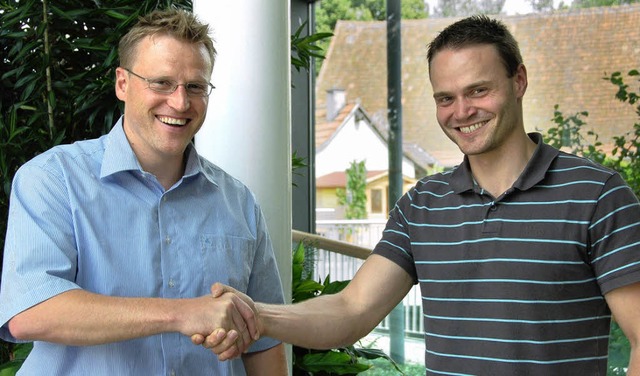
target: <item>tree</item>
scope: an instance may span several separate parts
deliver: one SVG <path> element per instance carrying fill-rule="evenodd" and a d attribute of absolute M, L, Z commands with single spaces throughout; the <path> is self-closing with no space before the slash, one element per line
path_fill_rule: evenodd
<path fill-rule="evenodd" d="M 566 118 L 559 110 L 556 104 L 553 119 L 555 126 L 550 128 L 543 135 L 545 141 L 551 145 L 558 148 L 562 147 L 567 148 L 573 153 L 593 160 L 620 173 L 638 198 L 640 195 L 640 85 L 637 90 L 631 89 L 620 72 L 616 72 L 603 78 L 618 87 L 616 99 L 632 106 L 639 119 L 628 133 L 613 138 L 613 149 L 609 155 L 602 148 L 603 144 L 596 133 L 588 130 L 586 137 L 582 132 L 586 122 L 583 118 L 588 117 L 588 112 L 584 110 Z M 628 365 L 629 361 L 630 344 L 615 321 L 613 321 L 609 341 L 609 353 L 608 376 L 625 375 L 625 369 Z M 640 82 L 640 71 L 635 69 L 628 72 L 626 80 Z"/>
<path fill-rule="evenodd" d="M 346 188 L 337 190 L 338 202 L 340 205 L 345 207 L 345 217 L 348 219 L 363 219 L 367 217 L 366 205 L 367 201 L 366 192 L 366 168 L 365 161 L 356 162 L 355 160 L 350 163 L 350 167 L 345 172 L 347 177 Z"/>
<path fill-rule="evenodd" d="M 640 2 L 640 0 L 572 0 L 571 7 L 579 8 L 602 7 L 617 5 L 631 4 Z"/>
<path fill-rule="evenodd" d="M 192 9 L 191 0 L 113 0 L 103 7 L 99 1 L 67 0 L 0 0 L 0 79 L 3 88 L 0 92 L 0 160 L 0 258 L 2 259 L 7 222 L 9 196 L 13 177 L 19 166 L 36 155 L 56 145 L 99 136 L 107 132 L 122 112 L 122 108 L 114 93 L 115 75 L 114 71 L 117 65 L 117 48 L 119 39 L 137 20 L 139 16 L 157 8 L 176 7 Z M 5 363 L 15 355 L 19 363 L 20 354 L 27 354 L 29 348 L 19 347 L 13 350 L 11 345 L 0 341 L 0 367 L 16 365 Z"/>
<path fill-rule="evenodd" d="M 369 21 L 377 20 L 381 21 L 386 19 L 386 0 L 323 0 L 316 3 L 316 31 L 319 33 L 333 33 L 336 24 L 338 20 L 346 20 Z M 428 7 L 423 0 L 402 0 L 401 5 L 401 17 L 404 19 L 420 19 L 428 17 Z M 319 47 L 326 51 L 330 43 L 330 39 L 326 39 L 318 43 Z M 316 74 L 319 70 L 322 61 L 316 61 Z"/>
<path fill-rule="evenodd" d="M 503 7 L 505 0 L 439 0 L 438 5 L 435 10 L 434 15 L 441 17 L 468 16 L 476 14 L 499 14 Z"/>

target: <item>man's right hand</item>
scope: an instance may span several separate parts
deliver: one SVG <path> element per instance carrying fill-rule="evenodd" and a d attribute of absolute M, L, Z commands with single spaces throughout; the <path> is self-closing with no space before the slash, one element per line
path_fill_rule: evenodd
<path fill-rule="evenodd" d="M 235 329 L 225 329 L 226 327 L 221 326 L 212 331 L 208 335 L 196 334 L 191 337 L 193 343 L 197 345 L 201 345 L 213 351 L 218 357 L 222 361 L 235 358 L 243 354 L 255 340 L 259 338 L 259 330 L 257 320 L 257 315 L 255 305 L 252 299 L 246 295 L 228 286 L 218 283 L 211 286 L 211 295 L 214 299 L 227 298 L 234 302 L 241 317 L 233 316 L 235 328 L 246 328 L 245 332 L 239 332 Z"/>
<path fill-rule="evenodd" d="M 247 350 L 252 343 L 260 337 L 256 321 L 255 307 L 252 300 L 247 296 L 230 287 L 217 283 L 211 287 L 211 295 L 200 297 L 192 300 L 192 303 L 197 304 L 190 312 L 180 331 L 184 334 L 191 337 L 192 343 L 210 348 L 221 345 L 221 343 L 232 348 L 229 352 L 235 357 L 240 355 Z"/>

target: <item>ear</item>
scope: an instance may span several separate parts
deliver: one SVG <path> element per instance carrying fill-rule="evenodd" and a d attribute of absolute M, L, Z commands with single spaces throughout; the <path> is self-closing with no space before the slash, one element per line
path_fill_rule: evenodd
<path fill-rule="evenodd" d="M 514 80 L 514 86 L 517 98 L 520 99 L 524 96 L 528 85 L 528 81 L 526 68 L 524 64 L 520 64 L 517 69 L 513 78 Z"/>
<path fill-rule="evenodd" d="M 115 81 L 115 91 L 117 98 L 124 102 L 126 101 L 127 88 L 129 81 L 129 77 L 128 72 L 121 67 L 117 67 L 115 74 L 116 74 Z"/>

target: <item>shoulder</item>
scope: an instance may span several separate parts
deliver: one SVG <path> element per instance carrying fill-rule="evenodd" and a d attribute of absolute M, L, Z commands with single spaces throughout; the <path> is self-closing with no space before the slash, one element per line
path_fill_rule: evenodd
<path fill-rule="evenodd" d="M 233 176 L 217 165 L 198 154 L 202 174 L 213 184 L 217 187 L 217 190 L 228 196 L 234 196 L 257 205 L 256 199 L 254 193 L 249 189 L 247 185 L 237 178 Z"/>
<path fill-rule="evenodd" d="M 57 145 L 42 153 L 37 155 L 23 165 L 16 174 L 18 174 L 27 169 L 38 169 L 54 175 L 65 175 L 69 173 L 78 173 L 93 169 L 100 164 L 101 158 L 104 152 L 104 144 L 105 138 L 103 137 L 96 139 L 78 141 L 71 144 Z"/>

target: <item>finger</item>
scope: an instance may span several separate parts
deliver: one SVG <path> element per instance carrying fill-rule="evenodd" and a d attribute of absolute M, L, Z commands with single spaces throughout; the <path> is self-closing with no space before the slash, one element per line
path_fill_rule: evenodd
<path fill-rule="evenodd" d="M 252 341 L 252 337 L 247 328 L 248 328 L 242 315 L 238 312 L 237 307 L 238 309 L 238 303 L 243 303 L 235 301 L 236 310 L 233 311 L 231 317 L 233 324 L 239 335 L 237 342 L 240 348 L 243 349 L 249 346 Z"/>
<path fill-rule="evenodd" d="M 202 345 L 207 348 L 213 348 L 216 346 L 220 345 L 228 334 L 224 329 L 220 328 L 218 328 L 208 336 L 204 340 Z M 235 333 L 234 336 L 235 338 Z"/>
<path fill-rule="evenodd" d="M 220 360 L 226 360 L 231 359 L 238 356 L 243 353 L 238 349 L 237 343 L 239 336 L 238 332 L 234 330 L 230 330 L 227 334 L 221 343 L 210 348 L 218 356 Z"/>
<path fill-rule="evenodd" d="M 255 307 L 253 305 L 253 301 L 247 296 L 243 294 L 236 294 L 237 298 L 234 301 L 235 306 L 247 328 L 247 331 L 252 340 L 258 340 L 260 336 L 256 319 Z M 243 298 L 245 297 L 251 301 L 251 305 Z"/>
<path fill-rule="evenodd" d="M 231 292 L 231 291 L 226 289 L 233 289 L 229 287 L 222 284 L 223 283 L 215 282 L 211 287 L 211 293 L 214 298 L 220 297 L 222 295 L 226 292 Z"/>
<path fill-rule="evenodd" d="M 205 341 L 205 337 L 203 335 L 199 334 L 195 334 L 191 336 L 191 340 L 194 345 L 201 345 Z"/>
<path fill-rule="evenodd" d="M 234 347 L 218 355 L 218 360 L 220 361 L 224 361 L 233 359 L 238 357 L 242 355 L 242 353 L 238 353 L 236 347 Z"/>

